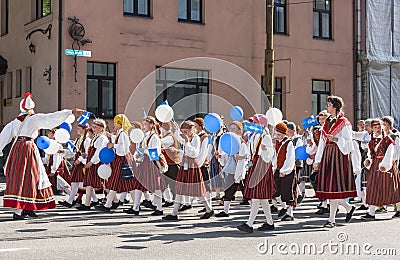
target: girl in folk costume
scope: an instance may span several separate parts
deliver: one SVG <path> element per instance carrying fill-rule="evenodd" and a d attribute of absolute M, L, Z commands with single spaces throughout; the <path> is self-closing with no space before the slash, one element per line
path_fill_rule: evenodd
<path fill-rule="evenodd" d="M 395 157 L 395 143 L 393 139 L 382 131 L 381 121 L 375 118 L 372 122 L 373 135 L 368 148 L 368 157 L 364 164 L 369 169 L 367 187 L 366 202 L 369 206 L 369 212 L 362 218 L 371 219 L 375 219 L 375 212 L 376 206 L 381 206 L 398 203 L 400 207 L 399 184 L 398 167 L 394 159 Z"/>
<path fill-rule="evenodd" d="M 239 187 L 243 179 L 246 172 L 246 167 L 247 161 L 249 157 L 249 152 L 246 144 L 241 137 L 243 133 L 243 124 L 237 121 L 233 121 L 229 127 L 229 131 L 236 134 L 241 138 L 241 142 L 239 152 L 234 155 L 229 155 L 223 154 L 224 162 L 224 168 L 222 169 L 226 174 L 227 177 L 225 182 L 226 186 L 225 193 L 223 198 L 224 204 L 224 210 L 214 216 L 219 217 L 229 217 L 229 210 L 231 202 L 235 200 L 235 194 Z"/>
<path fill-rule="evenodd" d="M 352 131 L 350 122 L 342 115 L 341 110 L 344 105 L 342 98 L 335 96 L 328 96 L 326 105 L 327 110 L 330 115 L 326 121 L 322 129 L 322 134 L 315 159 L 314 166 L 314 170 L 318 170 L 318 182 L 317 186 L 316 197 L 330 200 L 330 214 L 329 221 L 323 226 L 331 228 L 335 226 L 335 216 L 338 205 L 342 205 L 347 211 L 345 222 L 349 222 L 356 207 L 350 205 L 343 199 L 357 196 L 351 159 L 349 153 L 353 150 L 352 137 Z"/>
<path fill-rule="evenodd" d="M 75 148 L 74 153 L 74 161 L 71 172 L 71 191 L 68 200 L 59 202 L 60 205 L 70 208 L 77 203 L 74 199 L 75 195 L 78 193 L 78 189 L 83 187 L 84 174 L 86 161 L 87 156 L 89 147 L 91 140 L 88 136 L 89 129 L 88 125 L 83 126 L 80 124 L 78 124 L 77 131 L 78 136 L 74 143 Z M 79 194 L 77 201 L 81 200 L 83 194 Z"/>
<path fill-rule="evenodd" d="M 122 167 L 128 164 L 128 158 L 130 158 L 130 141 L 129 137 L 127 133 L 132 126 L 127 117 L 122 114 L 118 114 L 114 119 L 114 124 L 117 129 L 117 134 L 115 138 L 114 143 L 110 143 L 106 146 L 109 148 L 114 148 L 116 155 L 114 159 L 111 163 L 112 174 L 108 179 L 105 186 L 109 191 L 106 203 L 102 205 L 95 206 L 96 209 L 106 212 L 109 212 L 113 205 L 116 209 L 119 204 L 119 200 L 117 197 L 117 193 L 129 191 L 125 184 L 125 180 L 123 180 L 122 173 Z M 133 172 L 136 172 L 136 167 L 134 167 Z M 132 162 L 129 163 L 132 165 Z"/>
<path fill-rule="evenodd" d="M 179 207 L 182 201 L 183 196 L 201 197 L 201 201 L 206 209 L 206 213 L 200 219 L 209 219 L 214 213 L 211 206 L 205 198 L 206 190 L 198 162 L 198 158 L 201 144 L 200 137 L 194 133 L 194 123 L 191 121 L 184 121 L 181 126 L 181 135 L 178 130 L 176 134 L 179 142 L 184 146 L 184 153 L 177 178 L 176 189 L 176 193 L 177 193 L 172 214 L 162 218 L 165 220 L 176 220 L 178 219 L 177 215 Z"/>
<path fill-rule="evenodd" d="M 95 135 L 91 141 L 89 146 L 86 165 L 85 166 L 85 173 L 83 181 L 83 185 L 86 189 L 85 203 L 76 208 L 79 210 L 90 210 L 91 206 L 97 205 L 98 202 L 91 203 L 91 198 L 95 193 L 95 189 L 103 189 L 103 180 L 99 177 L 97 172 L 99 167 L 103 164 L 100 160 L 99 155 L 100 151 L 107 146 L 109 141 L 106 135 L 105 128 L 106 130 L 106 124 L 104 120 L 100 119 L 94 119 L 92 127 Z"/>
<path fill-rule="evenodd" d="M 21 122 L 15 134 L 9 132 L 16 138 L 10 152 L 5 168 L 6 179 L 7 185 L 4 194 L 4 207 L 17 208 L 13 216 L 13 220 L 21 220 L 27 215 L 32 217 L 36 217 L 35 210 L 43 210 L 55 207 L 53 192 L 40 156 L 39 151 L 33 140 L 38 136 L 38 129 L 50 129 L 59 125 L 67 119 L 72 113 L 76 116 L 84 111 L 78 109 L 70 110 L 65 110 L 47 114 L 35 114 L 33 110 L 35 106 L 30 93 L 26 93 L 24 98 L 20 104 L 21 113 L 18 119 Z"/>
<path fill-rule="evenodd" d="M 273 178 L 272 159 L 274 154 L 274 150 L 271 137 L 269 134 L 264 133 L 258 141 L 257 140 L 256 146 L 253 150 L 254 155 L 252 159 L 252 165 L 249 169 L 246 178 L 244 197 L 251 199 L 251 204 L 250 215 L 248 221 L 237 227 L 241 231 L 249 233 L 253 232 L 253 224 L 258 212 L 260 203 L 266 218 L 266 222 L 262 226 L 257 229 L 260 231 L 273 230 L 274 228 L 269 202 L 276 190 L 275 184 Z M 267 120 L 265 116 L 259 117 L 255 122 L 257 121 L 267 126 Z"/>

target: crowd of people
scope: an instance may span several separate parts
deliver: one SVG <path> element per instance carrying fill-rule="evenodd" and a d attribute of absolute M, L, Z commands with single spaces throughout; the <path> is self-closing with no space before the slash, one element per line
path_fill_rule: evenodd
<path fill-rule="evenodd" d="M 7 186 L 4 195 L 4 207 L 16 208 L 13 220 L 22 220 L 28 217 L 37 217 L 35 211 L 56 208 L 54 192 L 62 191 L 67 193 L 67 200 L 57 202 L 60 206 L 82 210 L 94 210 L 109 212 L 128 202 L 128 193 L 132 199 L 132 207 L 122 210 L 127 214 L 140 215 L 141 206 L 152 209 L 151 216 L 161 216 L 164 221 L 177 220 L 180 212 L 190 209 L 196 197 L 205 207 L 199 211 L 201 220 L 213 217 L 229 218 L 231 204 L 239 190 L 242 194 L 241 205 L 249 205 L 249 216 L 247 221 L 237 227 L 241 232 L 253 233 L 253 226 L 261 204 L 266 220 L 257 230 L 263 231 L 275 229 L 272 213 L 276 213 L 282 221 L 294 221 L 296 209 L 305 197 L 306 182 L 310 182 L 320 203 L 317 215 L 330 214 L 324 227 L 335 228 L 338 207 L 343 206 L 347 212 L 345 222 L 351 221 L 356 206 L 349 204 L 348 198 L 357 198 L 362 205 L 357 209 L 366 211 L 362 218 L 374 220 L 376 212 L 386 210 L 386 205 L 395 205 L 396 212 L 392 217 L 400 217 L 400 176 L 398 172 L 398 165 L 400 154 L 400 134 L 393 126 L 393 118 L 387 116 L 380 119 L 359 120 L 355 132 L 343 112 L 344 102 L 339 96 L 327 97 L 326 109 L 317 115 L 318 125 L 303 130 L 295 123 L 284 120 L 272 126 L 265 115 L 258 113 L 245 121 L 263 127 L 263 133 L 245 131 L 243 122 L 233 121 L 215 133 L 207 133 L 203 117 L 185 121 L 178 125 L 175 121 L 159 122 L 153 116 L 146 116 L 140 121 L 131 122 L 124 114 L 116 115 L 113 127 L 97 117 L 89 123 L 77 125 L 73 151 L 66 149 L 61 144 L 57 153 L 42 157 L 35 143 L 39 129 L 48 129 L 48 137 L 53 140 L 56 128 L 71 115 L 78 117 L 85 111 L 79 109 L 65 110 L 47 114 L 35 114 L 32 97 L 28 93 L 21 102 L 21 114 L 4 128 L 0 135 L 0 152 L 7 144 L 13 143 L 5 168 Z M 240 137 L 240 146 L 236 154 L 228 154 L 221 147 L 221 137 L 227 131 Z M 110 164 L 112 174 L 104 180 L 98 172 L 103 164 L 100 154 L 103 148 L 113 149 L 116 155 Z M 136 143 L 131 140 L 130 131 L 143 131 L 143 139 Z M 306 160 L 296 158 L 296 150 L 304 146 L 308 155 Z M 216 214 L 213 209 L 213 201 L 218 202 L 224 209 Z M 164 214 L 164 210 L 172 206 L 171 214 Z M 72 168 L 67 166 L 66 160 L 72 160 Z M 104 199 L 97 198 L 99 193 L 105 194 Z"/>

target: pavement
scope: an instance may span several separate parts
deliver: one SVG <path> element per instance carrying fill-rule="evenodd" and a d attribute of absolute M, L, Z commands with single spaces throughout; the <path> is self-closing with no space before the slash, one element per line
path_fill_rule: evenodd
<path fill-rule="evenodd" d="M 307 197 L 294 212 L 296 220 L 289 222 L 280 221 L 274 213 L 275 231 L 261 232 L 256 230 L 264 221 L 261 209 L 254 225 L 254 233 L 248 234 L 239 232 L 235 227 L 247 221 L 250 206 L 241 206 L 237 200 L 231 204 L 231 215 L 227 218 L 213 218 L 206 220 L 200 220 L 198 210 L 203 207 L 197 201 L 192 209 L 179 214 L 179 221 L 163 221 L 161 217 L 151 216 L 151 212 L 142 208 L 139 216 L 123 214 L 122 209 L 127 209 L 131 205 L 125 205 L 110 213 L 104 213 L 96 211 L 80 211 L 59 206 L 55 209 L 38 212 L 39 218 L 20 221 L 11 221 L 12 210 L 0 207 L 0 259 L 163 259 L 264 259 L 273 257 L 279 259 L 336 259 L 340 257 L 347 259 L 400 259 L 400 218 L 392 219 L 393 207 L 388 208 L 388 213 L 376 215 L 379 221 L 367 221 L 360 218 L 367 211 L 356 211 L 351 223 L 344 223 L 345 212 L 342 207 L 337 216 L 337 227 L 332 229 L 322 228 L 328 217 L 315 215 L 319 201 L 313 198 L 313 190 L 307 190 Z M 224 208 L 214 201 L 213 205 L 216 213 Z M 171 213 L 172 207 L 164 209 L 164 215 Z M 66 198 L 57 196 L 58 201 Z"/>

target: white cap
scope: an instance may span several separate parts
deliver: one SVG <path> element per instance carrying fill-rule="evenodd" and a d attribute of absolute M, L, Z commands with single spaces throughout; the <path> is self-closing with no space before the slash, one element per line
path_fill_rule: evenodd
<path fill-rule="evenodd" d="M 33 100 L 32 99 L 32 94 L 28 92 L 24 94 L 25 98 L 21 100 L 20 105 L 20 111 L 22 112 L 26 112 L 24 111 L 30 110 L 35 108 L 35 104 Z"/>

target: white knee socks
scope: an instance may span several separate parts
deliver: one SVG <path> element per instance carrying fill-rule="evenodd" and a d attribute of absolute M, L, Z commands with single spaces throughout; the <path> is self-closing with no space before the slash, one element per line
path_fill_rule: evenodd
<path fill-rule="evenodd" d="M 246 224 L 250 227 L 252 227 L 258 212 L 260 201 L 259 199 L 252 199 L 250 214 L 249 218 Z"/>
<path fill-rule="evenodd" d="M 162 191 L 160 190 L 155 190 L 154 194 L 153 205 L 156 205 L 157 209 L 157 210 L 162 211 Z"/>
<path fill-rule="evenodd" d="M 133 210 L 138 211 L 139 211 L 140 202 L 142 195 L 142 191 L 140 190 L 135 190 L 134 201 L 133 206 Z"/>
<path fill-rule="evenodd" d="M 179 208 L 181 204 L 182 201 L 183 203 L 184 196 L 177 194 L 176 195 L 175 201 L 174 203 L 174 207 L 172 213 L 173 216 L 176 216 L 178 213 Z"/>
<path fill-rule="evenodd" d="M 336 209 L 337 211 L 338 205 L 338 201 L 339 200 L 333 199 L 331 200 L 330 201 L 330 211 L 329 222 L 334 223 L 335 223 Z"/>
<path fill-rule="evenodd" d="M 71 183 L 71 190 L 70 195 L 67 201 L 70 204 L 72 204 L 76 194 L 77 194 L 79 187 L 80 183 L 79 183 L 73 182 L 75 183 Z"/>
<path fill-rule="evenodd" d="M 266 218 L 266 222 L 270 225 L 274 224 L 273 223 L 272 215 L 271 214 L 270 205 L 268 201 L 269 200 L 260 200 L 261 205 Z"/>
<path fill-rule="evenodd" d="M 374 216 L 375 216 L 375 214 L 376 206 L 374 206 L 370 205 L 369 210 L 369 215 Z"/>

